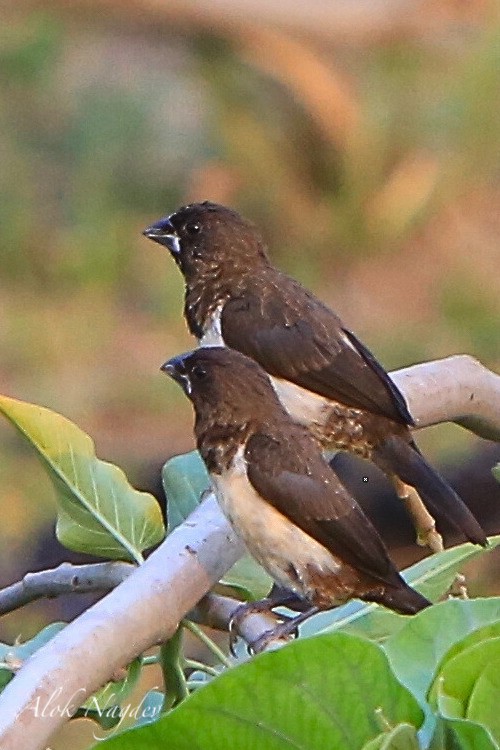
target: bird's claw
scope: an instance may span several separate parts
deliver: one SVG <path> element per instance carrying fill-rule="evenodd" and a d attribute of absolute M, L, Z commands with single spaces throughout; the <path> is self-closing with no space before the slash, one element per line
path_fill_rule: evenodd
<path fill-rule="evenodd" d="M 231 615 L 229 622 L 229 647 L 231 655 L 236 656 L 235 647 L 241 622 L 248 616 L 252 614 L 258 614 L 271 611 L 278 604 L 268 599 L 256 600 L 258 601 L 249 602 L 238 605 Z M 285 615 L 280 613 L 277 617 L 279 617 L 280 622 L 276 627 L 264 632 L 257 640 L 249 644 L 248 649 L 249 653 L 259 653 L 253 647 L 263 639 L 274 640 L 274 634 L 277 629 L 294 622 L 296 618 Z M 296 625 L 292 629 L 297 632 Z"/>
<path fill-rule="evenodd" d="M 270 643 L 275 642 L 279 645 L 279 641 L 289 640 L 298 638 L 298 627 L 294 622 L 296 618 L 287 618 L 287 621 L 279 624 L 274 628 L 264 632 L 259 638 L 248 644 L 247 648 L 249 655 L 257 654 L 267 649 Z"/>

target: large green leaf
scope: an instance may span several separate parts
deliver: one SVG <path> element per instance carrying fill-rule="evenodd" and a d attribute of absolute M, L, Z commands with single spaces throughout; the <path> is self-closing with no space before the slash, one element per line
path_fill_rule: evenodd
<path fill-rule="evenodd" d="M 171 747 L 177 750 L 192 750 L 196 748 L 225 749 L 230 746 L 242 750 L 283 750 L 339 748 L 343 750 L 360 750 L 370 740 L 379 736 L 384 725 L 393 726 L 406 723 L 418 728 L 422 720 L 422 713 L 413 697 L 395 678 L 381 648 L 363 639 L 340 633 L 335 633 L 295 642 L 280 650 L 263 654 L 240 666 L 226 672 L 195 693 L 172 712 L 155 723 L 109 740 L 104 746 L 116 750 L 153 750 Z"/>
<path fill-rule="evenodd" d="M 439 666 L 446 660 L 447 653 L 469 634 L 481 629 L 500 620 L 500 597 L 496 598 L 468 600 L 448 600 L 423 611 L 409 620 L 402 629 L 387 640 L 384 645 L 394 671 L 398 678 L 417 698 L 426 709 L 426 721 L 420 733 L 422 738 L 428 741 L 433 730 L 435 719 L 425 699 Z M 447 710 L 454 712 L 452 704 L 454 699 L 450 696 L 442 696 L 441 708 L 448 698 Z"/>
<path fill-rule="evenodd" d="M 421 612 L 408 620 L 402 629 L 385 642 L 384 647 L 395 673 L 400 681 L 409 688 L 418 699 L 424 702 L 428 691 L 437 670 L 447 652 L 468 635 L 486 626 L 500 621 L 500 597 L 469 600 L 449 600 L 438 604 Z"/>
<path fill-rule="evenodd" d="M 210 489 L 210 479 L 204 463 L 198 451 L 192 452 L 174 457 L 167 461 L 162 470 L 163 485 L 167 499 L 167 516 L 169 533 L 177 526 L 184 521 L 199 503 L 204 493 Z M 263 597 L 271 590 L 272 580 L 258 563 L 250 555 L 244 555 L 225 575 L 217 589 L 222 593 L 231 594 L 231 590 L 246 599 L 258 599 Z"/>
<path fill-rule="evenodd" d="M 465 637 L 459 641 L 447 651 L 439 666 L 440 670 L 446 663 L 446 662 L 453 658 L 461 652 L 469 648 L 477 643 L 479 643 L 489 638 L 495 638 L 500 637 L 500 619 L 473 630 Z"/>
<path fill-rule="evenodd" d="M 466 714 L 467 718 L 478 723 L 487 728 L 495 739 L 498 745 L 500 745 L 500 713 L 498 703 L 498 698 L 500 695 L 500 656 L 495 656 L 494 660 L 487 664 L 478 677 L 470 694 Z"/>
<path fill-rule="evenodd" d="M 130 559 L 142 562 L 142 551 L 159 542 L 164 534 L 161 510 L 155 498 L 150 494 L 136 491 L 128 482 L 124 473 L 118 467 L 97 459 L 92 439 L 66 418 L 46 408 L 2 396 L 0 400 L 0 410 L 35 449 L 54 485 L 59 509 L 56 531 L 59 539 L 69 549 L 114 559 Z"/>
<path fill-rule="evenodd" d="M 490 637 L 484 634 L 484 638 L 464 648 L 440 665 L 429 693 L 429 703 L 434 709 L 447 718 L 465 718 L 482 724 L 487 727 L 496 741 L 500 743 L 500 715 L 496 699 L 500 694 L 500 637 Z"/>

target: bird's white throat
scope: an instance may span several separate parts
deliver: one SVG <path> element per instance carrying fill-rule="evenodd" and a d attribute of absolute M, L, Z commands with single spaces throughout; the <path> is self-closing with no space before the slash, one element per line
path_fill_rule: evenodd
<path fill-rule="evenodd" d="M 204 331 L 203 335 L 199 340 L 199 347 L 224 347 L 225 343 L 223 339 L 221 327 L 221 315 L 223 307 L 223 303 L 220 303 L 210 315 L 209 322 Z"/>

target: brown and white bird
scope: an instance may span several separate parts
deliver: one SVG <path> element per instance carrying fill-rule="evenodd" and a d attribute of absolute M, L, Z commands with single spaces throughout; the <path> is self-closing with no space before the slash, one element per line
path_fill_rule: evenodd
<path fill-rule="evenodd" d="M 426 599 L 406 584 L 391 561 L 384 543 L 371 523 L 322 456 L 316 441 L 308 430 L 293 421 L 280 403 L 267 375 L 258 364 L 238 352 L 225 348 L 214 347 L 201 349 L 172 358 L 161 368 L 179 383 L 193 404 L 195 412 L 195 434 L 198 448 L 209 472 L 220 507 L 253 557 L 261 564 L 280 587 L 292 592 L 309 606 L 306 612 L 298 616 L 300 621 L 320 610 L 329 609 L 354 597 L 379 603 L 402 614 L 414 614 L 430 604 Z M 280 635 L 291 632 L 298 622 L 297 618 L 279 628 Z"/>
<path fill-rule="evenodd" d="M 275 268 L 270 262 L 262 239 L 253 225 L 229 208 L 207 202 L 186 206 L 144 230 L 147 237 L 168 248 L 183 274 L 185 282 L 185 316 L 189 329 L 202 346 L 227 346 L 247 355 L 259 363 L 271 377 L 276 393 L 293 419 L 309 428 L 324 449 L 347 450 L 373 462 L 394 481 L 398 494 L 411 506 L 421 497 L 426 508 L 438 522 L 446 519 L 471 542 L 484 545 L 488 542 L 483 530 L 461 499 L 421 454 L 409 431 L 414 424 L 402 394 L 372 354 L 341 321 L 338 316 L 296 281 Z M 436 549 L 442 547 L 441 537 L 435 531 L 430 517 L 429 528 L 417 528 L 421 541 Z"/>

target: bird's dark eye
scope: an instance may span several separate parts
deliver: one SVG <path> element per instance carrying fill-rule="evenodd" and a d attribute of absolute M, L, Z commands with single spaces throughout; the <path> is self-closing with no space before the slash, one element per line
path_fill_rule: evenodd
<path fill-rule="evenodd" d="M 198 234 L 201 230 L 201 225 L 197 222 L 188 222 L 185 226 L 185 230 L 189 235 L 193 236 Z"/>
<path fill-rule="evenodd" d="M 204 379 L 208 375 L 207 371 L 204 367 L 200 365 L 197 365 L 193 367 L 192 371 L 192 375 L 195 379 L 199 381 Z"/>

